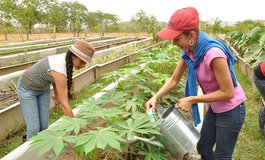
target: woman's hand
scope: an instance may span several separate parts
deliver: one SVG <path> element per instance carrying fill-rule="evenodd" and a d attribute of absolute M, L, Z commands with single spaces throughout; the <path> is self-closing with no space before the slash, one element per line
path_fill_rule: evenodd
<path fill-rule="evenodd" d="M 146 108 L 146 112 L 147 114 L 152 107 L 152 109 L 153 113 L 155 110 L 157 99 L 154 95 L 152 98 L 148 100 L 145 104 Z"/>
<path fill-rule="evenodd" d="M 182 110 L 185 111 L 191 111 L 192 104 L 194 103 L 194 99 L 193 96 L 188 96 L 190 97 L 181 98 L 178 102 L 177 104 L 176 102 L 176 106 Z"/>
<path fill-rule="evenodd" d="M 59 108 L 60 106 L 61 108 L 60 102 L 56 96 L 52 96 L 52 98 L 54 102 L 55 107 Z"/>

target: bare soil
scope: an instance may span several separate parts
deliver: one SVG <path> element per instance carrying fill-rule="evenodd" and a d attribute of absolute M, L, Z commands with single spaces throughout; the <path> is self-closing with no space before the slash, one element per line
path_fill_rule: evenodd
<path fill-rule="evenodd" d="M 18 97 L 16 92 L 14 90 L 10 89 L 1 89 L 0 92 L 0 109 L 6 108 L 8 106 L 18 101 Z"/>

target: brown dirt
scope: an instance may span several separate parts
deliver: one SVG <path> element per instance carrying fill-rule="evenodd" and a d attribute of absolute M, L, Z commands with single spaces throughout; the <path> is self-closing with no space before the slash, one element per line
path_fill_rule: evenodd
<path fill-rule="evenodd" d="M 16 92 L 14 90 L 10 89 L 3 89 L 1 90 L 0 91 L 0 109 L 2 109 L 18 101 L 18 97 Z"/>

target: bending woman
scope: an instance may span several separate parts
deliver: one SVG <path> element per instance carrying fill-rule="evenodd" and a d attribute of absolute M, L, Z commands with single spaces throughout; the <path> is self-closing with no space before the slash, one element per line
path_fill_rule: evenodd
<path fill-rule="evenodd" d="M 56 105 L 61 107 L 65 115 L 71 117 L 75 117 L 72 111 L 68 101 L 71 96 L 71 92 L 73 67 L 78 70 L 85 67 L 86 63 L 92 62 L 91 61 L 95 51 L 91 44 L 85 41 L 80 40 L 76 41 L 74 45 L 70 47 L 67 53 L 49 56 L 42 59 L 36 63 L 31 67 L 25 71 L 23 75 L 19 79 L 17 88 L 20 105 L 23 113 L 27 128 L 27 136 L 23 139 L 24 141 L 30 138 L 39 132 L 46 129 L 48 126 L 50 103 L 50 86 L 52 83 L 54 91 L 54 95 L 53 99 Z"/>

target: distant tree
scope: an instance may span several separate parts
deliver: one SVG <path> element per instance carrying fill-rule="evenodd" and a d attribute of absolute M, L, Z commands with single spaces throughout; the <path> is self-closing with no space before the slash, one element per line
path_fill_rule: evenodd
<path fill-rule="evenodd" d="M 22 0 L 20 4 L 18 4 L 18 8 L 15 13 L 17 21 L 19 22 L 24 29 L 26 29 L 27 33 L 27 39 L 29 39 L 29 33 L 30 35 L 32 31 L 31 31 L 34 25 L 41 22 L 41 17 L 43 16 L 42 5 L 41 0 Z"/>
<path fill-rule="evenodd" d="M 222 22 L 219 18 L 215 18 L 217 19 L 214 19 L 214 24 L 213 25 L 212 32 L 214 35 L 215 36 L 218 34 L 222 33 L 223 29 L 221 25 L 222 23 Z"/>
<path fill-rule="evenodd" d="M 161 30 L 162 27 L 160 26 L 156 18 L 157 17 L 151 16 L 150 17 L 150 21 L 148 25 L 148 28 L 147 33 L 152 34 L 154 40 L 157 40 L 157 33 L 160 29 Z"/>
<path fill-rule="evenodd" d="M 16 0 L 1 0 L 0 3 L 0 19 L 1 31 L 3 31 L 4 32 L 5 40 L 8 40 L 8 35 L 7 37 L 9 27 L 12 27 L 12 21 L 16 20 L 15 19 L 15 10 L 17 10 L 16 6 L 17 6 L 18 1 Z"/>
<path fill-rule="evenodd" d="M 113 14 L 105 13 L 103 13 L 102 26 L 102 30 L 101 34 L 102 32 L 101 36 L 104 36 L 104 32 L 108 32 L 108 26 L 110 25 L 117 26 L 117 24 L 119 20 L 117 16 Z"/>
<path fill-rule="evenodd" d="M 76 1 L 74 2 L 62 2 L 62 6 L 65 6 L 65 12 L 67 15 L 67 20 L 69 24 L 70 28 L 70 29 L 74 34 L 74 38 L 77 35 L 78 38 L 81 31 L 81 28 L 85 21 L 88 14 L 88 9 L 84 5 L 79 3 Z"/>
<path fill-rule="evenodd" d="M 255 28 L 256 27 L 258 27 L 265 28 L 264 23 L 262 21 L 258 20 L 244 20 L 246 21 L 238 22 L 234 25 L 234 30 L 241 31 L 251 30 Z"/>
<path fill-rule="evenodd" d="M 131 21 L 135 26 L 138 30 L 140 32 L 147 32 L 148 29 L 147 26 L 149 24 L 150 20 L 146 12 L 142 10 L 138 10 L 140 11 L 136 12 L 136 14 L 131 17 Z"/>
<path fill-rule="evenodd" d="M 97 30 L 96 28 L 100 27 L 100 32 L 101 36 L 104 36 L 104 33 L 107 32 L 108 32 L 108 26 L 112 25 L 112 28 L 117 28 L 118 26 L 119 19 L 117 15 L 113 14 L 105 13 L 98 11 L 94 12 L 89 12 L 89 14 L 87 16 L 86 23 L 88 27 L 92 30 Z"/>
<path fill-rule="evenodd" d="M 142 10 L 139 10 L 136 14 L 131 17 L 131 21 L 134 26 L 136 27 L 139 32 L 145 32 L 151 34 L 152 34 L 154 39 L 156 38 L 156 33 L 161 29 L 161 25 L 160 27 L 159 24 L 157 20 L 154 16 L 148 16 L 146 12 Z"/>
<path fill-rule="evenodd" d="M 65 6 L 61 4 L 62 3 L 57 0 L 43 0 L 42 3 L 43 3 L 45 7 L 43 19 L 42 19 L 44 24 L 45 24 L 48 26 L 52 25 L 51 26 L 53 27 L 53 31 L 54 37 L 56 37 L 55 35 L 57 31 L 61 31 L 65 29 L 67 25 L 67 15 Z"/>

